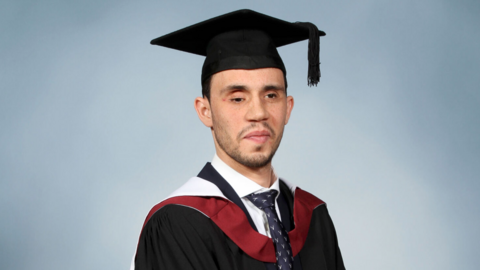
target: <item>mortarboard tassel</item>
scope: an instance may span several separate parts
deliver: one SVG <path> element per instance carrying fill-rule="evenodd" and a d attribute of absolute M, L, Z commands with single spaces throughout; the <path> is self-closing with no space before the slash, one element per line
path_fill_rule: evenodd
<path fill-rule="evenodd" d="M 320 34 L 318 28 L 314 24 L 307 22 L 295 22 L 298 24 L 307 28 L 308 28 L 309 32 L 308 58 L 309 67 L 308 68 L 308 85 L 310 86 L 317 85 L 320 80 L 321 75 L 319 66 L 320 64 L 319 56 L 320 38 L 319 39 Z"/>

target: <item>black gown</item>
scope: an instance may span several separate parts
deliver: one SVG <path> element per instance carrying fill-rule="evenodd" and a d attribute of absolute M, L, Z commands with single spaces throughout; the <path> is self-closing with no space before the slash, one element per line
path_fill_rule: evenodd
<path fill-rule="evenodd" d="M 216 201 L 210 206 L 196 206 L 198 203 L 185 203 L 179 198 L 153 208 L 146 220 L 140 236 L 135 259 L 135 270 L 174 269 L 190 270 L 241 269 L 255 270 L 276 269 L 272 262 L 268 262 L 260 253 L 269 253 L 262 249 L 253 250 L 250 246 L 258 245 L 260 235 L 252 237 L 253 233 L 237 233 L 241 227 L 236 226 L 237 219 L 231 223 L 228 218 L 220 217 L 210 214 L 209 209 L 216 208 L 212 213 L 217 213 L 218 209 L 227 208 L 224 201 Z M 289 233 L 297 227 L 308 228 L 305 230 L 306 239 L 295 243 L 297 250 L 293 266 L 294 270 L 308 270 L 312 269 L 327 270 L 338 270 L 345 269 L 337 241 L 336 233 L 325 203 L 316 206 L 310 210 L 311 216 L 309 224 L 302 224 L 302 220 L 309 220 L 302 216 L 298 216 L 297 212 L 309 216 L 300 208 L 302 203 L 297 203 L 297 194 L 306 194 L 300 190 L 295 192 L 295 199 L 289 188 L 281 180 L 280 185 L 281 192 L 277 202 L 279 206 L 283 223 Z M 244 205 L 228 183 L 217 172 L 208 162 L 198 176 L 216 185 L 225 196 L 237 206 L 233 207 L 236 216 L 242 216 L 250 230 L 255 227 Z M 294 209 L 296 215 L 294 220 Z"/>

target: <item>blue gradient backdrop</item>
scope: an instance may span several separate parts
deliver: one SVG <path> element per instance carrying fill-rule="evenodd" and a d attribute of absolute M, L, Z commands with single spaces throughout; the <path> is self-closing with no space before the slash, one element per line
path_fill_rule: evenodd
<path fill-rule="evenodd" d="M 188 1 L 2 1 L 0 11 L 0 269 L 127 269 L 134 251 L 143 220 L 149 208 L 198 172 L 214 153 L 211 134 L 198 120 L 193 108 L 193 99 L 200 94 L 200 72 L 202 57 L 149 45 L 151 39 L 208 18 L 242 8 L 249 8 L 290 21 L 312 21 L 328 33 L 321 43 L 322 79 L 318 89 L 306 86 L 307 41 L 279 49 L 288 69 L 289 91 L 297 102 L 273 165 L 281 176 L 325 200 L 335 223 L 346 266 L 350 269 L 479 269 L 480 265 L 480 138 L 480 1 L 379 1 Z"/>

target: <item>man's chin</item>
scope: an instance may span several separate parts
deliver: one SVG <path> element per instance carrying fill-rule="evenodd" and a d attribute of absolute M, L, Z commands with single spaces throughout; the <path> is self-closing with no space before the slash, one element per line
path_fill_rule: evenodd
<path fill-rule="evenodd" d="M 272 157 L 269 155 L 261 153 L 253 153 L 255 154 L 241 155 L 239 158 L 238 156 L 234 158 L 237 162 L 247 167 L 254 168 L 259 168 L 263 167 L 267 165 L 271 162 Z"/>

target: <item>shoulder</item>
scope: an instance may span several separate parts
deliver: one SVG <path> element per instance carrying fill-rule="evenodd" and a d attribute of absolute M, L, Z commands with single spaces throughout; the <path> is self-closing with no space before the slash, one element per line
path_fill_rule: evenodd
<path fill-rule="evenodd" d="M 170 198 L 154 206 L 150 211 L 145 220 L 144 227 L 148 225 L 162 223 L 177 224 L 177 225 L 188 224 L 190 220 L 192 222 L 209 220 L 211 216 L 217 214 L 227 203 L 223 198 L 213 197 L 182 196 L 181 196 Z"/>
<path fill-rule="evenodd" d="M 197 209 L 182 205 L 176 204 L 166 204 L 158 209 L 152 208 L 150 216 L 148 220 L 146 221 L 145 226 L 149 223 L 163 223 L 167 222 L 171 224 L 181 224 L 189 220 L 204 220 L 210 218 Z"/>
<path fill-rule="evenodd" d="M 191 177 L 186 183 L 176 190 L 165 199 L 151 208 L 145 220 L 144 225 L 145 226 L 149 220 L 154 216 L 152 215 L 159 216 L 166 215 L 170 216 L 168 213 L 172 207 L 167 207 L 165 206 L 174 205 L 181 206 L 194 209 L 208 217 L 215 213 L 225 205 L 227 200 L 218 188 L 210 182 L 198 177 Z M 177 206 L 172 208 L 178 208 Z"/>
<path fill-rule="evenodd" d="M 295 190 L 295 199 L 299 201 L 306 206 L 307 206 L 314 209 L 322 205 L 326 205 L 326 203 L 322 200 L 314 195 L 304 190 L 297 187 Z"/>
<path fill-rule="evenodd" d="M 154 241 L 167 241 L 168 238 L 172 238 L 177 239 L 174 241 L 181 241 L 189 239 L 197 241 L 207 242 L 211 242 L 212 237 L 217 236 L 214 238 L 222 237 L 222 232 L 216 224 L 212 221 L 210 217 L 201 211 L 195 208 L 180 204 L 174 203 L 167 203 L 160 208 L 155 210 L 154 211 L 145 222 L 141 234 L 141 240 Z"/>
<path fill-rule="evenodd" d="M 215 223 L 210 218 L 200 211 L 191 207 L 179 204 L 169 203 L 167 199 L 158 209 L 154 207 L 151 214 L 146 221 L 141 231 L 139 239 L 132 269 L 198 269 L 191 264 L 198 265 L 199 261 L 192 262 L 198 258 L 194 256 L 201 254 L 204 261 L 208 261 L 209 269 L 213 268 L 214 264 L 208 254 L 214 251 L 217 246 L 221 246 L 225 241 L 225 236 Z"/>
<path fill-rule="evenodd" d="M 144 235 L 160 230 L 169 234 L 180 233 L 178 232 L 187 233 L 195 233 L 203 230 L 201 229 L 209 228 L 213 225 L 209 217 L 196 209 L 176 204 L 167 204 L 153 213 L 149 219 L 145 223 L 143 230 Z"/>
<path fill-rule="evenodd" d="M 158 218 L 175 217 L 186 215 L 190 215 L 195 212 L 195 216 L 202 216 L 206 218 L 213 216 L 219 212 L 228 202 L 224 198 L 218 197 L 211 197 L 189 196 L 177 196 L 165 200 L 152 207 L 145 220 L 144 227 L 154 216 L 157 220 Z"/>
<path fill-rule="evenodd" d="M 208 181 L 198 177 L 192 177 L 183 185 L 164 200 L 152 207 L 145 220 L 142 230 L 143 232 L 147 228 L 152 228 L 160 226 L 165 230 L 169 230 L 170 223 L 180 227 L 197 222 L 210 222 L 209 218 L 219 212 L 229 202 L 215 185 Z"/>

